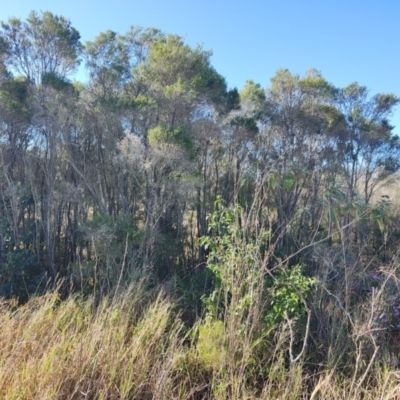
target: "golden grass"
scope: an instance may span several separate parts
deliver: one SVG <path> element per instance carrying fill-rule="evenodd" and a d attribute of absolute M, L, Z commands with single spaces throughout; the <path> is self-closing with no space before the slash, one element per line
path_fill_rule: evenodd
<path fill-rule="evenodd" d="M 75 296 L 61 302 L 57 295 L 51 293 L 39 298 L 34 298 L 22 307 L 14 308 L 4 301 L 0 306 L 0 399 L 8 400 L 25 399 L 158 399 L 162 400 L 177 399 L 288 399 L 380 399 L 384 400 L 395 399 L 400 387 L 400 372 L 382 368 L 376 369 L 375 376 L 378 383 L 375 388 L 351 390 L 351 380 L 344 381 L 333 371 L 320 372 L 315 376 L 306 376 L 303 361 L 288 368 L 283 361 L 287 334 L 283 328 L 275 342 L 276 348 L 271 350 L 274 362 L 261 383 L 259 377 L 244 374 L 241 382 L 237 382 L 238 374 L 230 373 L 217 365 L 228 365 L 229 354 L 221 352 L 220 357 L 228 358 L 213 365 L 207 357 L 207 338 L 207 331 L 203 327 L 206 322 L 199 321 L 193 329 L 185 328 L 173 303 L 160 289 L 145 290 L 145 285 L 138 284 L 136 288 L 131 287 L 113 298 L 105 298 L 96 304 L 93 298 L 83 299 Z M 209 338 L 226 333 L 229 327 L 225 325 L 213 331 Z M 199 331 L 201 340 L 197 346 L 193 345 L 196 335 Z M 230 396 L 225 388 L 239 387 L 244 388 L 239 391 L 230 390 Z M 256 363 L 257 359 L 249 359 L 245 364 Z M 255 357 L 254 352 L 247 357 Z"/>
<path fill-rule="evenodd" d="M 166 392 L 180 391 L 175 386 L 175 373 L 182 357 L 182 325 L 178 318 L 172 318 L 172 304 L 161 294 L 139 314 L 138 310 L 143 307 L 130 290 L 113 301 L 105 299 L 95 307 L 92 299 L 84 301 L 71 298 L 61 304 L 56 295 L 51 294 L 32 300 L 14 312 L 6 311 L 1 315 L 0 336 L 0 399 L 105 399 L 156 398 L 163 399 Z"/>

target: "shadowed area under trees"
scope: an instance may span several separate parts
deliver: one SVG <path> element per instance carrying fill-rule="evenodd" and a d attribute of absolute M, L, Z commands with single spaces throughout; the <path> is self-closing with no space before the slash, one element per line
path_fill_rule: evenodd
<path fill-rule="evenodd" d="M 302 76 L 279 69 L 266 89 L 249 79 L 241 90 L 231 89 L 210 62 L 212 52 L 188 46 L 180 36 L 134 26 L 125 34 L 106 30 L 84 45 L 69 19 L 46 12 L 32 12 L 25 21 L 12 17 L 0 26 L 0 275 L 1 317 L 0 398 L 210 399 L 394 399 L 400 396 L 400 364 L 398 346 L 400 335 L 399 258 L 398 250 L 400 210 L 398 198 L 400 143 L 389 120 L 400 99 L 393 93 L 370 94 L 367 88 L 355 82 L 342 89 L 327 81 L 319 71 L 309 70 Z M 71 81 L 80 64 L 89 76 L 86 82 Z"/>

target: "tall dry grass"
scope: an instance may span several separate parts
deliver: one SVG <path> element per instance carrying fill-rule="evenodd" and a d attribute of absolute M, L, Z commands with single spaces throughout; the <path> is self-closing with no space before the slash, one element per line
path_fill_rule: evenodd
<path fill-rule="evenodd" d="M 184 344 L 185 335 L 182 322 L 173 310 L 173 304 L 161 291 L 150 300 L 143 292 L 143 285 L 135 288 L 129 288 L 112 300 L 105 298 L 96 306 L 92 298 L 84 300 L 73 297 L 61 303 L 56 293 L 33 299 L 23 306 L 13 311 L 3 302 L 0 327 L 0 399 L 152 399 L 185 398 L 196 385 L 186 381 L 185 362 L 187 356 Z M 147 298 L 147 304 L 143 304 L 143 298 Z"/>
<path fill-rule="evenodd" d="M 310 351 L 305 357 L 290 357 L 290 352 L 299 352 L 299 346 L 293 343 L 292 335 L 299 321 L 293 320 L 284 321 L 266 333 L 259 329 L 263 321 L 257 310 L 262 304 L 253 304 L 251 314 L 246 313 L 246 318 L 230 313 L 221 321 L 211 323 L 206 319 L 199 319 L 193 327 L 185 327 L 173 297 L 160 287 L 151 287 L 145 282 L 139 282 L 99 301 L 92 297 L 72 296 L 62 302 L 55 292 L 33 299 L 19 307 L 4 301 L 0 308 L 0 398 L 5 400 L 18 399 L 180 399 L 220 399 L 277 399 L 281 400 L 304 399 L 323 400 L 356 399 L 387 400 L 400 398 L 400 371 L 397 366 L 385 363 L 381 353 L 385 344 L 378 340 L 381 332 L 375 325 L 383 306 L 384 289 L 374 292 L 355 313 L 341 304 L 340 291 L 327 293 L 323 288 L 316 289 L 313 301 L 323 300 L 330 309 L 312 310 L 315 315 L 319 312 L 329 312 L 331 321 L 321 321 L 326 329 L 328 353 L 320 355 L 321 361 L 317 368 L 310 364 L 318 357 Z M 252 326 L 239 326 L 239 319 Z M 168 293 L 174 293 L 172 282 L 168 288 Z M 311 345 L 316 339 L 313 332 L 310 337 Z M 388 284 L 391 275 L 388 270 Z"/>

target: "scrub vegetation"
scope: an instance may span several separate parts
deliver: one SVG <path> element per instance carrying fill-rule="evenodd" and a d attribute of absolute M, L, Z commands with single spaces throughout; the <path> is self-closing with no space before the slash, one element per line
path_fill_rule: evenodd
<path fill-rule="evenodd" d="M 389 119 L 400 98 L 390 93 L 370 94 L 366 87 L 354 82 L 341 89 L 326 81 L 320 71 L 310 70 L 301 76 L 279 69 L 266 89 L 249 79 L 241 90 L 228 88 L 224 78 L 210 65 L 211 52 L 188 46 L 181 37 L 134 26 L 124 35 L 111 31 L 101 33 L 92 41 L 81 44 L 79 33 L 68 19 L 48 12 L 32 13 L 23 21 L 12 17 L 0 26 L 0 398 L 5 399 L 371 399 L 400 399 L 400 322 L 399 267 L 400 209 L 398 183 L 400 164 L 400 142 Z M 86 82 L 71 80 L 80 64 L 87 73 Z"/>

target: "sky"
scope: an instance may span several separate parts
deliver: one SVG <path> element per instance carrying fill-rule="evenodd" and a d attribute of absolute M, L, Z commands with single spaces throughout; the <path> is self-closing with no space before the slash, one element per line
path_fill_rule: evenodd
<path fill-rule="evenodd" d="M 382 92 L 390 92 L 400 96 L 400 0 L 204 0 L 200 1 L 186 0 L 70 0 L 66 1 L 42 0 L 0 0 L 0 20 L 7 20 L 11 15 L 25 20 L 30 11 L 48 11 L 68 18 L 80 33 L 83 42 L 94 39 L 97 34 L 110 29 L 122 34 L 126 33 L 130 26 L 155 27 L 167 33 L 178 34 L 191 46 L 202 45 L 204 49 L 214 51 L 211 61 L 216 70 L 226 79 L 228 86 L 241 88 L 249 78 L 267 88 L 270 79 L 278 69 L 285 68 L 302 76 L 310 67 L 319 70 L 328 81 L 337 86 L 343 87 L 355 81 L 368 87 L 371 95 Z M 390 120 L 396 127 L 394 132 L 400 135 L 400 105 Z"/>

